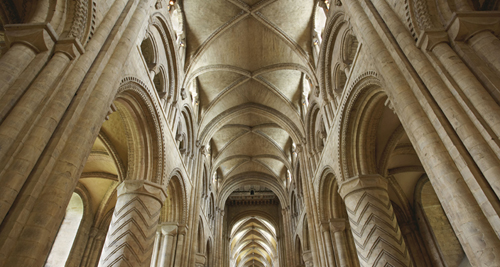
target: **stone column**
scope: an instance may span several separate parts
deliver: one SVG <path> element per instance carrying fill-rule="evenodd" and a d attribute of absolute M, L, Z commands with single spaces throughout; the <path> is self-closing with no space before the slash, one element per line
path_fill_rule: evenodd
<path fill-rule="evenodd" d="M 422 243 L 419 237 L 418 229 L 416 224 L 413 220 L 409 222 L 403 223 L 399 223 L 402 234 L 404 237 L 411 255 L 413 259 L 414 264 L 417 266 L 433 266 L 429 259 L 430 257 L 427 255 L 425 247 Z"/>
<path fill-rule="evenodd" d="M 4 25 L 5 33 L 8 44 L 10 47 L 4 55 L 0 59 L 0 98 L 4 95 L 7 90 L 35 57 L 39 53 L 47 51 L 51 49 L 58 37 L 54 30 L 49 23 L 32 23 L 28 24 L 18 24 Z"/>
<path fill-rule="evenodd" d="M 322 222 L 320 226 L 326 248 L 326 254 L 328 266 L 332 267 L 337 266 L 335 260 L 331 237 L 330 232 L 329 222 L 325 221 L 323 222 Z"/>
<path fill-rule="evenodd" d="M 474 51 L 486 62 L 500 73 L 500 40 L 494 35 L 499 33 L 500 27 L 500 12 L 496 11 L 466 11 L 455 13 L 449 24 L 448 28 L 452 37 L 457 37 L 471 46 Z M 457 34 L 453 34 L 454 31 Z"/>
<path fill-rule="evenodd" d="M 151 182 L 140 180 L 127 180 L 117 187 L 118 198 L 99 264 L 99 267 L 117 267 L 122 266 L 149 267 L 152 254 L 154 239 L 162 205 L 166 197 L 166 193 L 161 185 L 155 184 Z"/>
<path fill-rule="evenodd" d="M 76 57 L 83 53 L 83 49 L 80 43 L 75 39 L 67 39 L 58 41 L 55 49 L 55 53 L 29 88 L 5 119 L 0 126 L 0 159 L 5 162 L 7 158 L 12 156 L 16 160 L 29 162 L 33 164 L 36 162 L 37 153 L 33 153 L 34 148 L 31 144 L 39 142 L 38 138 L 24 140 L 22 148 L 14 155 L 10 154 L 12 146 L 18 144 L 18 137 L 29 123 L 33 122 L 33 117 L 39 115 L 40 105 L 44 105 L 56 92 L 53 86 L 59 75 L 64 72 L 69 62 Z M 0 183 L 4 185 L 0 189 L 0 221 L 2 221 L 23 186 L 32 167 L 25 163 L 20 168 L 16 163 L 6 165 L 5 174 L 0 177 Z"/>
<path fill-rule="evenodd" d="M 106 232 L 100 229 L 94 228 L 93 227 L 92 233 L 93 237 L 91 241 L 90 238 L 86 249 L 86 255 L 87 255 L 82 261 L 81 267 L 93 267 L 97 265 L 104 245 L 104 243 L 106 236 Z"/>
<path fill-rule="evenodd" d="M 185 239 L 187 232 L 188 228 L 186 225 L 182 225 L 178 227 L 177 244 L 178 245 L 173 244 L 176 249 L 175 254 L 175 267 L 181 267 L 185 266 L 184 259 L 184 247 Z"/>
<path fill-rule="evenodd" d="M 334 247 L 335 248 L 338 267 L 348 267 L 352 266 L 351 262 L 349 258 L 348 245 L 347 240 L 345 235 L 346 223 L 346 219 L 330 219 L 329 224 L 330 232 L 335 244 Z"/>
<path fill-rule="evenodd" d="M 223 249 L 222 249 L 225 244 L 225 241 L 223 237 L 223 229 L 224 210 L 222 210 L 218 208 L 216 208 L 216 214 L 217 214 L 215 222 L 215 236 L 213 244 L 211 249 L 213 250 L 211 252 L 213 259 L 212 263 L 208 257 L 207 259 L 207 266 L 222 266 L 224 258 L 223 257 Z"/>
<path fill-rule="evenodd" d="M 387 181 L 382 177 L 378 175 L 364 175 L 352 178 L 340 184 L 339 193 L 344 199 L 357 250 L 358 257 L 360 261 L 360 266 L 413 266 L 409 253 L 398 225 L 394 211 L 391 204 L 387 190 Z"/>
<path fill-rule="evenodd" d="M 390 14 L 390 18 L 382 20 L 378 12 L 374 12 L 370 1 L 352 0 L 354 1 L 342 1 L 346 11 L 352 19 L 351 23 L 361 42 L 370 45 L 364 46 L 372 56 L 379 73 L 384 77 L 392 77 L 385 81 L 385 88 L 397 114 L 413 144 L 419 144 L 415 149 L 428 173 L 433 186 L 439 193 L 439 200 L 449 205 L 443 205 L 447 215 L 469 259 L 473 265 L 490 264 L 500 253 L 500 243 L 497 235 L 488 221 L 480 206 L 461 177 L 468 179 L 473 179 L 474 164 L 463 164 L 463 157 L 458 157 L 456 152 L 464 149 L 464 145 L 448 134 L 450 130 L 454 130 L 451 126 L 455 121 L 444 120 L 444 110 L 433 108 L 433 103 L 428 101 L 429 90 L 445 92 L 435 87 L 427 87 L 421 84 L 420 78 L 416 80 L 406 69 L 400 69 L 398 63 L 409 64 L 410 59 L 415 63 L 416 71 L 423 74 L 434 72 L 431 68 L 426 71 L 421 68 L 426 61 L 415 48 L 414 42 L 407 30 L 384 0 L 375 2 L 379 5 L 384 5 L 385 14 Z M 474 155 L 479 156 L 481 150 L 476 147 Z M 472 134 L 467 141 L 477 140 Z M 440 76 L 436 80 L 438 84 L 442 83 Z M 453 102 L 453 97 L 447 97 L 449 102 Z M 412 57 L 404 57 L 406 53 L 410 53 Z M 447 112 L 453 111 L 450 104 Z M 391 36 L 390 31 L 399 33 Z M 382 41 L 381 36 L 389 43 Z M 401 44 L 395 43 L 401 40 Z M 462 126 L 456 129 L 462 130 Z M 397 37 L 395 41 L 392 37 Z"/>
<path fill-rule="evenodd" d="M 175 250 L 177 243 L 178 226 L 177 223 L 163 223 L 159 225 L 156 233 L 156 237 L 154 249 L 151 262 L 151 267 L 172 267 L 176 256 Z"/>

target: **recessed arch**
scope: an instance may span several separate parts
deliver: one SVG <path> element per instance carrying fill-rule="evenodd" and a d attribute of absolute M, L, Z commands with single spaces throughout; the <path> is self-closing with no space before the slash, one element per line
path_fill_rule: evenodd
<path fill-rule="evenodd" d="M 113 103 L 123 122 L 127 138 L 128 150 L 127 179 L 143 179 L 158 183 L 162 181 L 166 167 L 163 163 L 166 157 L 165 146 L 163 140 L 164 126 L 160 121 L 159 115 L 162 111 L 158 103 L 154 101 L 149 91 L 143 82 L 138 79 L 132 77 L 124 78 Z"/>
<path fill-rule="evenodd" d="M 368 148 L 373 145 L 373 140 L 370 136 L 377 124 L 377 120 L 373 119 L 380 113 L 380 109 L 387 97 L 383 91 L 379 80 L 371 71 L 361 75 L 349 89 L 347 97 L 345 101 L 342 105 L 342 112 L 340 116 L 342 123 L 339 129 L 338 137 L 339 147 L 340 172 L 342 175 L 341 180 L 347 179 L 359 174 L 377 173 L 376 158 L 373 151 Z"/>
<path fill-rule="evenodd" d="M 168 184 L 166 185 L 167 197 L 161 210 L 160 218 L 160 222 L 168 222 L 185 223 L 187 219 L 187 201 L 186 190 L 183 177 L 179 170 L 174 170 L 168 180 Z"/>

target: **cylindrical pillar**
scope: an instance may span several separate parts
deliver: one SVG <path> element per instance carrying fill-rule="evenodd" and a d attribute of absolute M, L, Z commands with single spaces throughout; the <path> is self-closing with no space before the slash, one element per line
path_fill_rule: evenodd
<path fill-rule="evenodd" d="M 55 123 L 58 128 L 55 132 L 48 132 L 51 139 L 51 147 L 44 147 L 47 128 L 54 127 L 54 117 L 47 116 L 41 129 L 32 133 L 36 138 L 29 142 L 35 143 L 42 135 L 44 145 L 41 150 L 45 149 L 45 153 L 33 163 L 23 159 L 18 162 L 32 166 L 37 163 L 39 167 L 31 172 L 30 180 L 23 187 L 23 195 L 18 197 L 20 205 L 17 205 L 9 210 L 9 221 L 4 219 L 1 232 L 7 234 L 8 238 L 0 240 L 0 264 L 7 261 L 14 266 L 31 266 L 44 259 L 50 250 L 50 245 L 57 232 L 58 224 L 64 215 L 64 208 L 67 204 L 81 172 L 83 164 L 87 158 L 100 128 L 118 89 L 119 79 L 127 58 L 122 55 L 128 55 L 136 41 L 142 27 L 142 23 L 147 16 L 151 0 L 138 1 L 116 0 L 115 3 L 129 2 L 127 11 L 113 10 L 107 13 L 117 13 L 123 24 L 118 32 L 123 32 L 111 41 L 117 45 L 112 50 L 111 58 L 98 68 L 101 74 L 98 79 L 89 78 L 93 82 L 87 81 L 81 96 L 71 97 L 76 105 L 71 106 L 65 115 L 62 124 Z M 46 108 L 60 108 L 59 103 Z M 40 155 L 39 149 L 33 149 L 32 153 Z M 109 37 L 99 35 L 94 38 L 105 39 Z M 43 224 L 39 221 L 43 213 Z M 23 170 L 24 165 L 15 167 Z M 90 86 L 96 81 L 96 86 Z M 66 110 L 67 106 L 62 107 Z"/>
<path fill-rule="evenodd" d="M 166 193 L 162 186 L 147 181 L 139 180 L 127 180 L 118 186 L 117 191 L 118 196 L 116 205 L 99 264 L 99 267 L 104 267 L 111 266 L 115 267 L 124 266 L 149 267 L 152 255 L 152 251 L 158 222 L 162 205 L 166 197 Z"/>
<path fill-rule="evenodd" d="M 158 229 L 157 233 L 158 239 L 158 250 L 153 252 L 153 259 L 156 259 L 156 261 L 152 261 L 152 266 L 159 267 L 172 267 L 176 256 L 175 251 L 177 243 L 178 225 L 175 223 L 163 223 Z"/>
<path fill-rule="evenodd" d="M 334 253 L 332 243 L 329 226 L 329 222 L 322 222 L 321 225 L 321 231 L 323 235 L 324 243 L 326 247 L 326 254 L 328 266 L 334 267 L 337 266 L 335 262 Z"/>
<path fill-rule="evenodd" d="M 58 37 L 54 30 L 49 23 L 31 23 L 27 24 L 13 24 L 4 26 L 7 40 L 10 46 L 6 53 L 0 57 L 0 99 L 8 89 L 15 81 L 26 67 L 30 64 L 37 54 L 51 49 Z"/>
<path fill-rule="evenodd" d="M 10 163 L 1 167 L 5 167 L 4 173 L 0 178 L 0 183 L 4 185 L 0 189 L 0 221 L 2 221 L 16 198 L 19 191 L 24 184 L 31 169 L 38 156 L 42 151 L 35 148 L 30 144 L 39 142 L 38 138 L 25 140 L 18 152 L 13 156 L 11 147 L 19 144 L 18 137 L 29 123 L 34 121 L 33 116 L 37 116 L 40 109 L 39 105 L 42 105 L 56 93 L 54 87 L 58 76 L 64 72 L 69 62 L 83 50 L 75 48 L 78 46 L 82 48 L 76 40 L 66 40 L 56 44 L 56 52 L 27 91 L 8 115 L 0 126 L 0 160 Z M 5 159 L 14 156 L 14 162 Z M 47 129 L 36 129 L 40 132 Z"/>
<path fill-rule="evenodd" d="M 101 231 L 100 230 L 94 239 L 94 243 L 92 244 L 89 257 L 86 263 L 86 265 L 82 265 L 82 266 L 87 267 L 93 267 L 97 266 L 100 257 L 103 249 L 106 236 L 106 232 Z"/>
<path fill-rule="evenodd" d="M 394 211 L 391 204 L 387 190 L 387 181 L 382 177 L 378 175 L 365 175 L 352 178 L 340 184 L 339 193 L 344 199 L 352 231 L 356 245 L 358 257 L 360 261 L 360 266 L 413 266 L 409 253 L 398 225 Z"/>
<path fill-rule="evenodd" d="M 178 227 L 177 240 L 177 244 L 172 244 L 176 251 L 175 254 L 175 267 L 181 267 L 185 266 L 184 252 L 183 254 L 184 248 L 185 238 L 188 230 L 186 225 L 182 225 Z"/>
<path fill-rule="evenodd" d="M 359 0 L 343 2 L 346 11 L 350 16 L 353 27 L 363 43 L 367 44 L 368 53 L 372 54 L 376 67 L 383 77 L 392 77 L 385 80 L 385 87 L 397 113 L 424 166 L 436 191 L 440 192 L 439 198 L 443 202 L 449 203 L 449 205 L 443 205 L 452 225 L 472 264 L 488 263 L 499 254 L 500 244 L 498 238 L 469 189 L 461 177 L 471 176 L 470 171 L 467 167 L 454 161 L 448 149 L 456 151 L 449 141 L 445 144 L 442 140 L 450 140 L 450 136 L 443 129 L 443 117 L 439 110 L 423 109 L 422 105 L 429 107 L 424 88 L 418 86 L 410 87 L 405 75 L 401 71 L 395 59 L 373 25 L 382 26 L 383 21 L 376 19 L 371 20 L 367 14 L 378 15 L 367 9 L 366 14 Z M 408 50 L 414 44 L 414 40 L 406 46 Z M 391 22 L 399 26 L 399 22 L 392 18 Z M 366 5 L 370 5 L 370 1 L 362 1 Z M 400 35 L 406 35 L 401 31 Z M 408 31 L 404 27 L 404 32 Z"/>
<path fill-rule="evenodd" d="M 490 31 L 486 30 L 473 35 L 467 42 L 482 59 L 484 60 L 498 72 L 500 72 L 500 40 Z"/>
<path fill-rule="evenodd" d="M 429 259 L 430 258 L 427 254 L 425 248 L 421 242 L 418 231 L 416 223 L 412 221 L 405 223 L 400 223 L 400 228 L 403 235 L 407 244 L 408 248 L 416 266 L 433 266 Z"/>
<path fill-rule="evenodd" d="M 333 237 L 335 252 L 336 250 L 336 255 L 338 267 L 348 267 L 352 266 L 350 259 L 349 260 L 348 245 L 347 240 L 345 234 L 346 227 L 346 223 L 347 223 L 345 219 L 339 218 L 341 219 L 330 219 L 329 225 L 330 227 L 330 232 Z"/>

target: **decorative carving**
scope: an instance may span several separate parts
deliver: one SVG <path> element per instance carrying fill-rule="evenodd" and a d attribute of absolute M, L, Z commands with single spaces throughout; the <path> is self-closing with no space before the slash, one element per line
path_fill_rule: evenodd
<path fill-rule="evenodd" d="M 361 266 L 412 266 L 410 255 L 398 225 L 396 218 L 387 190 L 387 182 L 383 177 L 376 175 L 353 178 L 341 184 L 339 190 L 344 199 L 349 219 Z"/>
<path fill-rule="evenodd" d="M 76 38 L 80 40 L 82 40 L 83 35 L 86 27 L 88 15 L 88 0 L 78 0 L 74 1 L 74 11 L 73 22 L 69 32 L 68 37 L 72 38 Z"/>
<path fill-rule="evenodd" d="M 109 266 L 114 266 L 121 261 L 126 265 L 131 266 L 149 266 L 161 207 L 166 195 L 161 185 L 141 180 L 127 180 L 117 187 L 118 195 L 118 199 L 106 239 L 105 244 L 99 265 L 100 267 Z"/>
<path fill-rule="evenodd" d="M 129 90 L 134 92 L 138 94 L 141 98 L 147 105 L 148 111 L 152 114 L 161 114 L 162 110 L 159 102 L 155 101 L 154 92 L 148 88 L 146 84 L 139 79 L 134 77 L 126 77 L 121 80 L 121 84 L 117 94 L 118 95 L 123 92 Z M 154 126 L 156 133 L 157 138 L 156 143 L 158 151 L 158 155 L 162 155 L 162 158 L 166 158 L 166 151 L 165 142 L 162 141 L 164 134 L 166 131 L 165 127 L 166 127 L 165 123 L 160 123 L 157 117 L 153 116 Z M 166 172 L 167 165 L 162 163 L 164 162 L 160 159 L 156 161 L 157 169 L 156 178 L 158 182 L 162 180 L 163 176 L 163 173 L 167 173 Z M 129 164 L 129 168 L 131 167 Z"/>

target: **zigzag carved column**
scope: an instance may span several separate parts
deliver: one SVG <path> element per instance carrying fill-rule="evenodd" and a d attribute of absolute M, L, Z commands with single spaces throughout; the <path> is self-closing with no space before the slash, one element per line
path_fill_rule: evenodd
<path fill-rule="evenodd" d="M 99 267 L 119 267 L 123 266 L 146 267 L 150 266 L 156 231 L 162 205 L 166 197 L 166 193 L 161 186 L 147 181 L 137 180 L 127 180 L 117 187 L 118 197 L 117 202 L 105 243 L 101 258 L 99 263 Z"/>
<path fill-rule="evenodd" d="M 365 175 L 350 179 L 340 185 L 339 191 L 344 200 L 346 206 L 359 260 L 361 266 L 369 267 L 382 266 L 413 266 L 409 253 L 398 225 L 394 211 L 391 204 L 387 190 L 387 180 L 378 175 Z"/>

